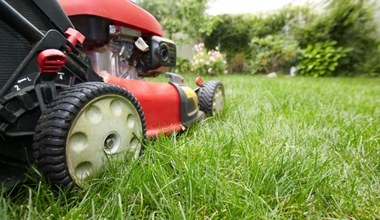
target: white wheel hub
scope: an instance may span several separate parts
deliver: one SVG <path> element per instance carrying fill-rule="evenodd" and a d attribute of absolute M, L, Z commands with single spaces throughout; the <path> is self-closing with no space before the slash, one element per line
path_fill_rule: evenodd
<path fill-rule="evenodd" d="M 215 91 L 213 98 L 212 107 L 212 114 L 214 115 L 220 113 L 222 111 L 224 104 L 224 95 L 223 88 L 220 86 L 218 86 Z"/>
<path fill-rule="evenodd" d="M 80 186 L 84 184 L 86 180 L 95 175 L 102 170 L 109 160 L 131 158 L 136 158 L 140 155 L 142 134 L 142 124 L 138 112 L 132 103 L 124 97 L 117 95 L 110 94 L 101 96 L 87 103 L 78 114 L 75 119 L 68 134 L 66 145 L 66 159 L 69 172 L 75 183 Z M 129 157 L 125 157 L 127 152 Z"/>

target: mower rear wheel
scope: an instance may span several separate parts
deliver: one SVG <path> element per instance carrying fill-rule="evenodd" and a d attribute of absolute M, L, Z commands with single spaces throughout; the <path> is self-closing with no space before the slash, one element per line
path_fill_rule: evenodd
<path fill-rule="evenodd" d="M 53 185 L 62 186 L 84 186 L 90 179 L 98 174 L 110 160 L 123 160 L 127 158 L 137 158 L 140 154 L 142 146 L 141 142 L 145 135 L 146 129 L 145 120 L 141 106 L 135 98 L 126 90 L 120 87 L 108 84 L 96 82 L 89 82 L 74 86 L 58 95 L 47 107 L 47 111 L 41 115 L 34 138 L 33 155 L 37 167 Z"/>
<path fill-rule="evenodd" d="M 211 81 L 206 83 L 202 86 L 198 92 L 199 106 L 201 111 L 208 115 L 215 115 L 219 114 L 223 110 L 225 97 L 224 92 L 224 87 L 222 83 L 218 81 Z"/>

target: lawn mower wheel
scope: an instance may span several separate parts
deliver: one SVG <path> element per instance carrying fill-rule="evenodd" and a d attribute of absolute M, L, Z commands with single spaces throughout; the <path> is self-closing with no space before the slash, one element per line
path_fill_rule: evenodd
<path fill-rule="evenodd" d="M 225 95 L 224 94 L 224 87 L 222 83 L 218 81 L 210 81 L 206 83 L 199 89 L 198 93 L 199 105 L 201 111 L 208 115 L 215 115 L 219 114 L 223 110 L 224 104 Z"/>
<path fill-rule="evenodd" d="M 62 92 L 47 106 L 47 110 L 41 114 L 34 138 L 33 155 L 37 167 L 42 173 L 53 185 L 62 186 L 84 186 L 90 178 L 97 175 L 109 161 L 130 158 L 137 158 L 140 154 L 142 146 L 141 142 L 145 135 L 146 129 L 144 114 L 138 101 L 126 90 L 118 86 L 96 82 L 89 82 L 76 85 Z"/>

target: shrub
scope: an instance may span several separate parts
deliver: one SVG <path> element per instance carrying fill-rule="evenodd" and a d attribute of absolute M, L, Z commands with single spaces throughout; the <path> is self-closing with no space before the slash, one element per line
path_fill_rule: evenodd
<path fill-rule="evenodd" d="M 180 73 L 190 73 L 191 71 L 191 65 L 189 60 L 184 58 L 177 57 L 176 64 L 176 65 L 172 70 L 173 72 Z"/>
<path fill-rule="evenodd" d="M 248 72 L 247 59 L 245 53 L 237 53 L 229 62 L 229 68 L 228 66 L 229 72 L 241 73 L 245 73 Z"/>
<path fill-rule="evenodd" d="M 201 43 L 195 46 L 195 52 L 196 52 L 192 60 L 191 64 L 191 68 L 192 72 L 197 74 L 200 75 L 219 75 L 224 73 L 224 74 L 228 73 L 227 68 L 227 63 L 223 54 L 219 52 L 218 47 L 214 50 L 207 51 L 205 48 L 203 43 Z"/>
<path fill-rule="evenodd" d="M 233 15 L 227 14 L 216 16 L 217 20 L 213 29 L 209 35 L 204 36 L 205 46 L 209 49 L 219 46 L 221 51 L 226 54 L 229 62 L 239 53 L 244 53 L 248 59 L 250 53 L 250 48 L 246 46 L 251 42 L 252 38 L 256 37 L 261 38 L 270 35 L 276 35 L 289 32 L 295 23 L 299 23 L 300 15 L 304 18 L 308 17 L 310 13 L 310 9 L 305 6 L 293 6 L 289 5 L 278 11 L 261 14 L 245 14 Z"/>
<path fill-rule="evenodd" d="M 276 71 L 283 71 L 291 66 L 296 60 L 298 49 L 298 45 L 296 41 L 292 39 L 285 36 L 279 35 L 274 36 L 270 35 L 263 38 L 253 38 L 250 45 L 250 48 L 252 52 L 252 58 L 250 62 L 250 66 L 252 74 L 261 73 L 268 73 Z"/>
<path fill-rule="evenodd" d="M 237 53 L 249 53 L 249 49 L 247 46 L 252 38 L 251 33 L 254 28 L 253 18 L 257 18 L 250 15 L 219 15 L 217 17 L 218 21 L 215 26 L 210 35 L 204 37 L 205 45 L 207 49 L 211 49 L 219 47 L 222 52 L 227 54 L 229 62 Z"/>
<path fill-rule="evenodd" d="M 310 44 L 315 44 L 319 42 L 333 41 L 337 43 L 334 47 L 349 48 L 349 53 L 347 53 L 345 58 L 336 69 L 337 75 L 348 74 L 353 75 L 367 71 L 375 71 L 380 70 L 380 64 L 372 58 L 379 54 L 378 47 L 379 43 L 378 34 L 374 20 L 374 15 L 376 7 L 371 0 L 331 0 L 326 5 L 326 9 L 318 16 L 314 16 L 314 19 L 309 20 L 305 26 L 300 26 L 294 33 L 302 48 L 306 48 Z"/>
<path fill-rule="evenodd" d="M 375 52 L 374 52 L 370 55 L 373 55 L 367 59 L 363 68 L 363 70 L 361 73 L 368 76 L 380 76 L 380 49 L 378 48 L 374 48 Z"/>
<path fill-rule="evenodd" d="M 342 47 L 337 46 L 337 42 L 333 41 L 324 42 L 313 44 L 308 45 L 306 49 L 301 52 L 301 59 L 297 67 L 297 73 L 301 75 L 314 76 L 314 77 L 323 76 L 332 76 L 338 74 L 334 71 L 339 67 L 341 61 L 346 57 L 349 50 Z"/>

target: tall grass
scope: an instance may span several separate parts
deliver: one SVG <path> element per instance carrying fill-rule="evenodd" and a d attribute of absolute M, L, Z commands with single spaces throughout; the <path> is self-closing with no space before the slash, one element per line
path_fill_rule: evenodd
<path fill-rule="evenodd" d="M 26 184 L 11 192 L 3 193 L 0 199 L 0 219 L 215 219 L 380 219 L 380 79 L 356 78 L 273 78 L 231 75 L 220 78 L 226 89 L 226 108 L 221 116 L 209 118 L 179 136 L 160 137 L 146 143 L 144 156 L 135 163 L 116 164 L 107 168 L 106 172 L 98 179 L 93 180 L 87 188 L 66 192 L 52 190 L 47 183 Z"/>

